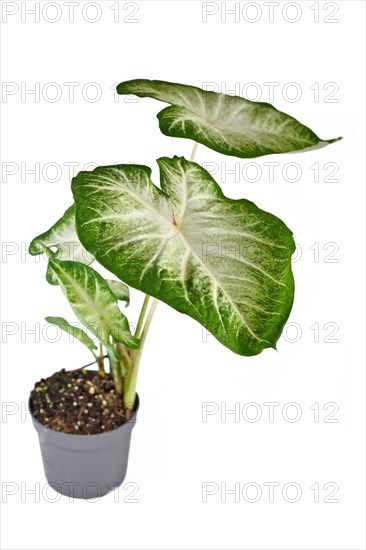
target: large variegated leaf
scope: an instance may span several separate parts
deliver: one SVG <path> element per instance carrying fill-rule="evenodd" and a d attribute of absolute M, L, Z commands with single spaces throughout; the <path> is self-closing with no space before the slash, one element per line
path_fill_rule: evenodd
<path fill-rule="evenodd" d="M 78 238 L 75 228 L 75 204 L 68 208 L 60 219 L 49 229 L 32 240 L 29 247 L 29 254 L 36 255 L 42 254 L 45 250 L 43 246 L 54 249 L 55 257 L 60 260 L 72 260 L 90 265 L 94 260 L 93 256 L 82 246 Z M 48 265 L 46 277 L 49 284 L 57 284 L 57 279 L 52 273 L 52 271 Z"/>
<path fill-rule="evenodd" d="M 100 167 L 90 172 L 80 172 L 73 180 L 72 186 L 76 205 L 76 224 L 80 240 L 102 265 L 128 284 L 165 302 L 179 311 L 189 315 L 201 323 L 222 343 L 238 354 L 254 355 L 269 347 L 274 347 L 292 306 L 294 288 L 290 259 L 295 247 L 291 232 L 282 221 L 246 200 L 233 200 L 226 197 L 210 174 L 198 165 L 183 158 L 163 158 L 158 161 L 161 175 L 161 191 L 150 180 L 151 171 L 147 166 L 127 165 Z"/>
<path fill-rule="evenodd" d="M 55 317 L 49 316 L 44 319 L 49 323 L 52 324 L 60 328 L 64 331 L 80 341 L 91 351 L 95 350 L 97 347 L 91 338 L 87 334 L 84 330 L 70 324 L 64 318 L 60 317 Z"/>
<path fill-rule="evenodd" d="M 137 79 L 120 83 L 117 88 L 118 94 L 133 94 L 140 97 L 151 97 L 172 105 L 158 114 L 160 128 L 164 135 L 191 139 L 221 153 L 242 158 L 252 158 L 275 153 L 282 153 L 323 147 L 340 139 L 321 140 L 315 133 L 292 117 L 278 110 L 268 103 L 253 102 L 240 97 L 206 91 L 196 87 L 154 80 Z"/>
<path fill-rule="evenodd" d="M 139 340 L 131 334 L 127 318 L 119 310 L 116 297 L 102 276 L 90 267 L 78 262 L 49 259 L 49 266 L 61 287 L 78 319 L 94 334 L 103 342 L 110 354 L 116 355 L 110 343 L 110 336 L 130 348 L 135 349 L 139 347 Z"/>

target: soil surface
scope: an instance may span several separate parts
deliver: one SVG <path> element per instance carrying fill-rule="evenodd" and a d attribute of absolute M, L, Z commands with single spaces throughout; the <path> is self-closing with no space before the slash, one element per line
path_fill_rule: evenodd
<path fill-rule="evenodd" d="M 34 417 L 41 423 L 56 431 L 73 434 L 88 435 L 106 432 L 117 428 L 130 418 L 131 412 L 123 409 L 121 397 L 116 394 L 113 378 L 110 374 L 106 374 L 104 379 L 95 371 L 80 370 L 74 371 L 67 371 L 63 369 L 50 377 L 37 382 L 31 393 L 31 406 Z"/>

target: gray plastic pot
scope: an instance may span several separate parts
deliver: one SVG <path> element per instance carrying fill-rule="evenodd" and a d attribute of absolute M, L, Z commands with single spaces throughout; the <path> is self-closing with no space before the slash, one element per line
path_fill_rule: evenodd
<path fill-rule="evenodd" d="M 58 492 L 69 497 L 86 499 L 101 497 L 122 483 L 126 474 L 132 430 L 136 422 L 139 405 L 139 399 L 137 395 L 134 413 L 130 420 L 115 430 L 95 435 L 75 435 L 55 431 L 37 421 L 32 414 L 33 424 L 38 434 L 45 474 L 49 484 Z M 32 413 L 32 405 L 30 400 L 29 409 Z"/>

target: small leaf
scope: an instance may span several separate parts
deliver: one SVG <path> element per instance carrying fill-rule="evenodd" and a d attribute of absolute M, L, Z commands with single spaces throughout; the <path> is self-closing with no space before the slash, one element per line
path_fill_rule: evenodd
<path fill-rule="evenodd" d="M 63 215 L 50 229 L 33 239 L 29 247 L 29 253 L 35 256 L 45 252 L 44 245 L 48 248 L 54 247 L 57 250 L 53 252 L 56 259 L 77 261 L 89 265 L 94 261 L 94 257 L 81 245 L 75 229 L 75 204 L 67 209 Z M 57 284 L 57 279 L 53 275 L 48 265 L 46 277 L 47 281 L 51 284 Z"/>
<path fill-rule="evenodd" d="M 106 279 L 106 281 L 111 290 L 118 300 L 126 302 L 126 306 L 128 306 L 130 302 L 130 295 L 129 288 L 126 284 L 121 281 Z"/>
<path fill-rule="evenodd" d="M 138 79 L 123 82 L 117 86 L 118 94 L 133 94 L 140 97 L 150 97 L 171 104 L 157 115 L 162 133 L 168 136 L 191 139 L 223 154 L 244 158 L 253 158 L 270 154 L 321 148 L 340 139 L 321 140 L 315 133 L 292 117 L 263 102 L 255 102 L 239 97 L 203 90 L 196 87 L 155 80 Z"/>
<path fill-rule="evenodd" d="M 205 169 L 183 158 L 174 157 L 158 159 L 161 177 L 161 191 L 150 180 L 151 170 L 145 166 L 133 165 L 117 165 L 97 168 L 90 172 L 80 172 L 73 180 L 72 185 L 76 206 L 76 221 L 81 241 L 103 266 L 129 285 L 161 300 L 183 313 L 190 315 L 204 326 L 221 342 L 233 351 L 242 355 L 256 355 L 266 348 L 275 346 L 292 307 L 294 287 L 291 265 L 291 256 L 295 249 L 292 233 L 282 221 L 246 200 L 233 200 L 224 196 L 219 186 Z"/>
<path fill-rule="evenodd" d="M 68 323 L 64 318 L 60 317 L 55 317 L 49 316 L 44 319 L 49 323 L 55 325 L 66 332 L 86 345 L 89 350 L 93 352 L 94 349 L 97 349 L 97 347 L 91 338 L 87 335 L 85 331 Z"/>
<path fill-rule="evenodd" d="M 111 353 L 110 335 L 117 341 L 123 343 L 128 347 L 134 349 L 139 348 L 139 340 L 131 334 L 128 321 L 118 308 L 117 299 L 102 276 L 90 267 L 78 262 L 49 259 L 49 265 L 69 302 L 77 318 L 94 334 L 98 337 Z"/>

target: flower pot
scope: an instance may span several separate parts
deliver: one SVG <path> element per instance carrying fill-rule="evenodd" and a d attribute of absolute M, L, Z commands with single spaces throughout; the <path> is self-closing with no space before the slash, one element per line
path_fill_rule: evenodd
<path fill-rule="evenodd" d="M 114 430 L 94 435 L 76 435 L 55 431 L 42 424 L 32 416 L 33 424 L 38 434 L 45 474 L 50 485 L 61 494 L 74 498 L 94 498 L 101 497 L 122 483 L 126 474 L 130 445 L 131 433 L 136 421 L 139 404 L 139 399 L 136 394 L 136 402 L 134 412 L 130 420 Z M 32 404 L 30 399 L 29 408 L 32 414 Z"/>

